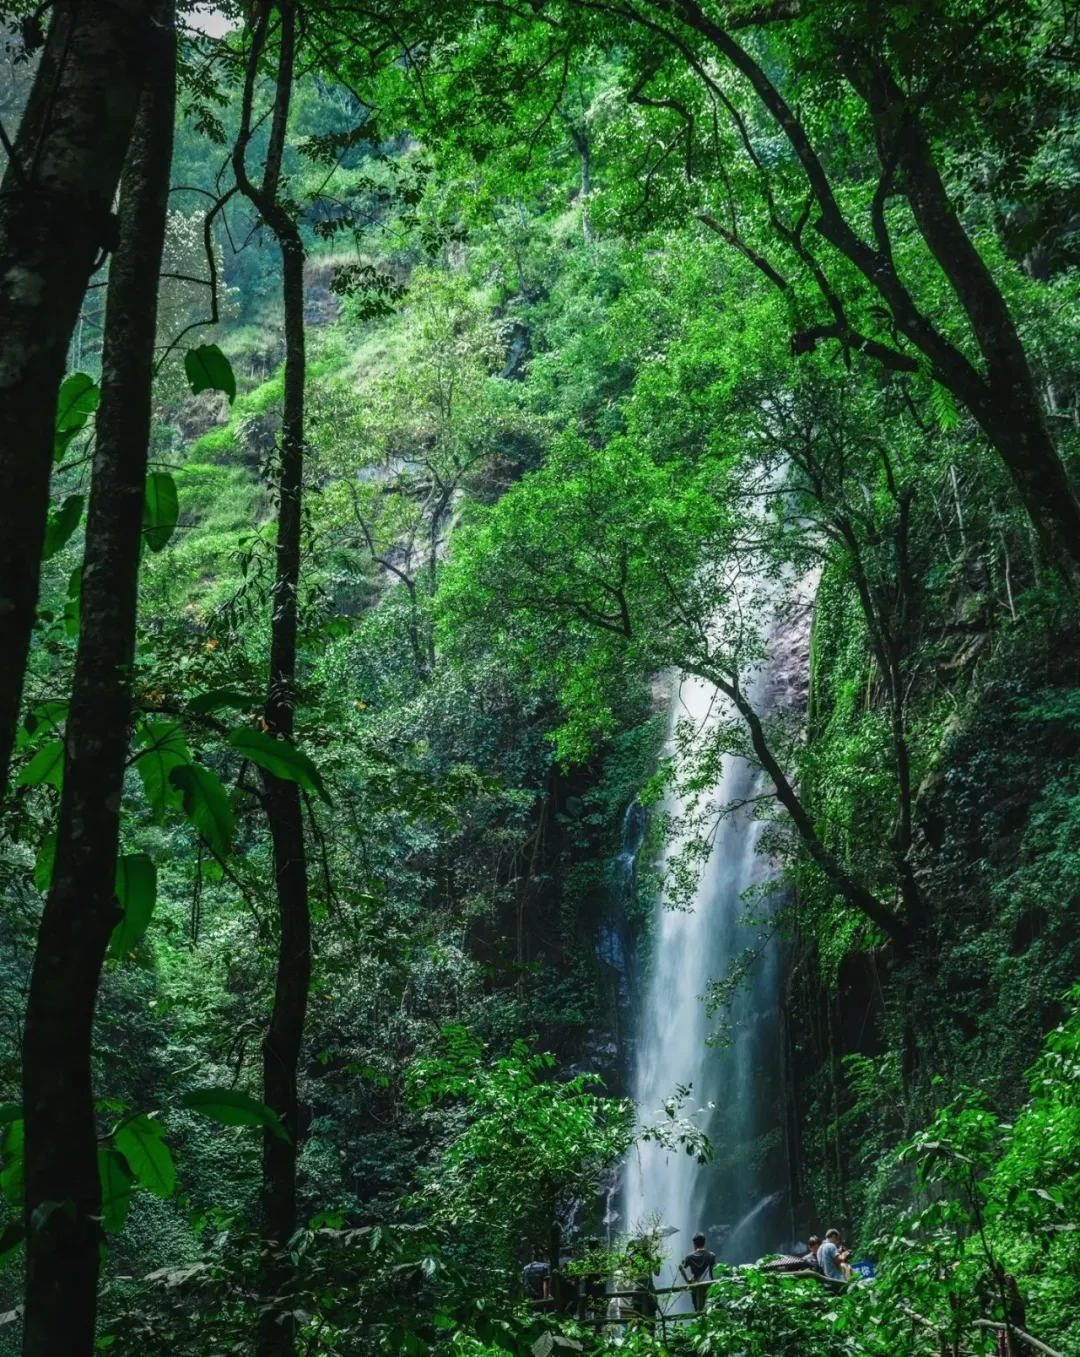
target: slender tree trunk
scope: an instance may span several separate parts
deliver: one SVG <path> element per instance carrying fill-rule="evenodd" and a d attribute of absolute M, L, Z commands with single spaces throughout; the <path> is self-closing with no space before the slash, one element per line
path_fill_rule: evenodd
<path fill-rule="evenodd" d="M 301 562 L 306 354 L 304 328 L 303 244 L 295 221 L 277 200 L 295 63 L 296 15 L 292 0 L 279 0 L 280 42 L 275 100 L 262 182 L 258 188 L 249 178 L 245 156 L 251 136 L 254 82 L 267 37 L 265 13 L 253 30 L 239 136 L 232 156 L 237 183 L 275 234 L 282 256 L 286 355 L 269 692 L 263 715 L 269 732 L 291 740 L 294 721 L 299 576 Z M 264 1132 L 261 1230 L 265 1261 L 263 1284 L 269 1298 L 284 1298 L 293 1273 L 286 1247 L 297 1226 L 296 1166 L 299 1129 L 297 1082 L 311 971 L 311 945 L 306 856 L 301 797 L 297 783 L 264 776 L 279 912 L 279 946 L 274 1002 L 263 1048 L 264 1101 L 278 1114 L 289 1140 Z M 258 1357 L 290 1357 L 295 1350 L 294 1325 L 271 1303 L 260 1321 L 257 1339 Z"/>
<path fill-rule="evenodd" d="M 297 1078 L 310 981 L 311 947 L 306 855 L 300 789 L 296 783 L 267 776 L 265 780 L 279 909 L 279 947 L 274 1005 L 263 1047 L 264 1099 L 279 1115 L 290 1138 L 287 1142 L 267 1131 L 263 1143 L 263 1241 L 277 1261 L 268 1282 L 275 1293 L 285 1288 L 292 1271 L 282 1252 L 297 1226 L 296 1162 L 299 1128 Z M 297 605 L 301 551 L 304 404 L 303 255 L 298 239 L 282 241 L 286 340 L 285 397 L 271 665 L 271 685 L 264 716 L 270 731 L 290 739 L 293 733 L 293 689 L 296 665 Z M 272 1311 L 264 1318 L 258 1339 L 261 1357 L 293 1352 L 292 1326 L 278 1322 Z"/>
<path fill-rule="evenodd" d="M 0 189 L 0 486 L 0 790 L 5 793 L 31 631 L 35 621 L 53 454 L 57 394 L 79 310 L 95 260 L 115 243 L 116 222 L 110 213 L 138 106 L 147 56 L 153 45 L 152 0 L 57 0 L 41 60 Z"/>
<path fill-rule="evenodd" d="M 120 239 L 110 277 L 104 338 L 102 389 L 85 544 L 80 633 L 66 737 L 65 770 L 53 881 L 42 917 L 27 1010 L 23 1054 L 27 1279 L 24 1340 L 25 1357 L 89 1357 L 94 1350 L 101 1205 L 91 1073 L 91 1039 L 96 993 L 106 946 L 118 916 L 115 887 L 120 802 L 127 754 L 137 607 L 137 583 L 148 450 L 158 285 L 166 222 L 175 104 L 176 44 L 171 5 L 151 47 L 152 66 L 125 165 L 120 204 Z"/>

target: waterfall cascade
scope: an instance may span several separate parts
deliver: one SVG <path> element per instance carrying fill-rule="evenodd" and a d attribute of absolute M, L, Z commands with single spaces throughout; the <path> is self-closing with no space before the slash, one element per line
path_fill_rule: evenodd
<path fill-rule="evenodd" d="M 622 1228 L 634 1231 L 658 1224 L 671 1232 L 662 1283 L 668 1284 L 698 1229 L 707 1234 L 708 1246 L 725 1262 L 745 1262 L 784 1245 L 790 1232 L 781 1136 L 778 987 L 782 949 L 775 939 L 766 944 L 729 1010 L 730 1045 L 710 1046 L 707 1041 L 712 1026 L 702 997 L 710 981 L 723 979 L 733 961 L 759 942 L 759 931 L 741 925 L 743 892 L 770 876 L 770 864 L 756 853 L 761 825 L 743 808 L 720 821 L 690 912 L 658 908 L 649 975 L 637 1012 L 632 1079 L 640 1116 L 652 1120 L 679 1085 L 692 1086 L 682 1114 L 694 1113 L 713 1143 L 714 1161 L 701 1167 L 692 1156 L 666 1153 L 652 1144 L 637 1147 L 625 1167 L 621 1208 Z M 684 680 L 674 694 L 672 721 L 688 719 L 700 730 L 717 717 L 716 692 L 697 680 Z M 741 802 L 754 795 L 758 774 L 741 760 L 728 757 L 714 798 L 718 806 Z"/>

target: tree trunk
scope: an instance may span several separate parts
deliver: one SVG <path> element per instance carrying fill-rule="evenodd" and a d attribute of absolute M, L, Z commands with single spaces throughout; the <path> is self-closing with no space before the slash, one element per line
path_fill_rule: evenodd
<path fill-rule="evenodd" d="M 165 232 L 175 107 L 176 42 L 171 7 L 150 48 L 154 66 L 142 99 L 124 171 L 120 205 L 120 239 L 110 277 L 104 338 L 102 390 L 86 533 L 80 631 L 66 737 L 65 768 L 53 881 L 42 917 L 27 1010 L 23 1055 L 23 1084 L 25 1127 L 25 1214 L 27 1270 L 24 1343 L 25 1357 L 89 1357 L 94 1350 L 101 1205 L 91 1073 L 91 1039 L 97 984 L 110 933 L 118 918 L 115 885 L 120 803 L 127 755 L 137 608 L 137 583 L 150 426 L 158 283 Z"/>
<path fill-rule="evenodd" d="M 0 783 L 0 798 L 4 794 L 21 699 L 23 676 L 36 612 L 52 463 L 57 394 L 83 296 L 96 259 L 112 244 L 116 226 L 111 209 L 136 114 L 152 39 L 152 0 L 60 0 L 54 7 L 48 38 L 0 190 L 0 486 Z"/>
<path fill-rule="evenodd" d="M 287 1286 L 291 1270 L 283 1251 L 297 1226 L 296 1161 L 299 1130 L 297 1076 L 310 982 L 311 950 L 306 851 L 300 790 L 296 783 L 267 776 L 265 780 L 279 910 L 279 947 L 274 1005 L 263 1048 L 264 1101 L 278 1113 L 290 1138 L 288 1142 L 266 1130 L 263 1143 L 263 1242 L 275 1259 L 269 1280 L 275 1294 Z M 293 689 L 296 665 L 297 599 L 301 553 L 304 400 L 303 253 L 298 239 L 282 241 L 286 344 L 285 405 L 283 426 L 277 549 L 277 571 L 272 629 L 271 684 L 264 717 L 271 732 L 290 739 L 293 732 Z M 278 1322 L 272 1311 L 262 1321 L 259 1338 L 260 1357 L 293 1353 L 292 1325 Z"/>
<path fill-rule="evenodd" d="M 257 1337 L 258 1357 L 290 1357 L 295 1350 L 294 1324 L 273 1301 L 285 1299 L 293 1271 L 286 1247 L 297 1226 L 296 1166 L 299 1128 L 297 1081 L 311 970 L 311 947 L 306 851 L 299 785 L 264 775 L 279 910 L 279 947 L 274 1002 L 263 1048 L 264 1100 L 278 1115 L 288 1135 L 287 1142 L 267 1129 L 264 1134 L 261 1232 L 265 1259 L 263 1285 L 270 1303 L 261 1318 Z M 275 101 L 261 187 L 252 183 L 246 168 L 246 151 L 251 138 L 254 82 L 267 37 L 265 10 L 253 30 L 239 134 L 232 159 L 237 183 L 275 234 L 282 256 L 286 353 L 269 691 L 263 715 L 269 732 L 286 739 L 293 737 L 299 578 L 301 559 L 306 355 L 304 329 L 303 244 L 295 221 L 277 200 L 295 63 L 296 14 L 291 0 L 278 0 L 281 19 Z"/>
<path fill-rule="evenodd" d="M 872 246 L 855 231 L 842 209 L 807 131 L 761 64 L 694 0 L 651 0 L 651 6 L 699 33 L 744 76 L 801 164 L 819 214 L 814 228 L 857 268 L 886 304 L 898 330 L 930 360 L 935 378 L 964 403 L 1002 459 L 1034 526 L 1047 559 L 1076 590 L 1080 590 L 1080 503 L 1044 419 L 1039 396 L 1025 351 L 1003 294 L 953 209 L 918 114 L 887 68 L 837 51 L 837 65 L 866 104 L 876 126 L 883 173 L 872 211 L 876 241 Z M 919 233 L 944 273 L 971 326 L 986 371 L 981 372 L 916 305 L 895 267 L 884 212 L 885 199 L 897 190 L 907 196 Z"/>
<path fill-rule="evenodd" d="M 874 83 L 864 95 L 879 126 L 883 153 L 897 168 L 901 185 L 922 238 L 949 281 L 966 314 L 985 366 L 985 376 L 961 372 L 952 390 L 965 403 L 1007 467 L 1019 497 L 1035 527 L 1048 562 L 1076 584 L 1080 584 L 1080 504 L 1044 418 L 1042 404 L 1021 338 L 1001 289 L 954 210 L 917 114 L 908 108 L 903 92 L 887 77 Z M 887 89 L 888 98 L 875 100 L 873 90 Z"/>

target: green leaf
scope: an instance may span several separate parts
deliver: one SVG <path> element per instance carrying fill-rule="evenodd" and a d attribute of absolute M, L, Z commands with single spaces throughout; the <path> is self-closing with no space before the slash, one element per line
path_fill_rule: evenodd
<path fill-rule="evenodd" d="M 157 1121 L 146 1115 L 141 1115 L 119 1127 L 114 1136 L 115 1146 L 124 1156 L 138 1186 L 163 1199 L 173 1196 L 176 1185 L 175 1167 L 170 1152 L 164 1141 L 165 1130 Z"/>
<path fill-rule="evenodd" d="M 261 705 L 259 700 L 236 690 L 228 689 L 216 689 L 196 696 L 189 701 L 187 708 L 190 713 L 197 715 L 209 714 L 224 709 L 255 710 Z"/>
<path fill-rule="evenodd" d="M 184 811 L 196 829 L 219 856 L 225 856 L 230 852 L 234 826 L 234 819 L 227 793 L 216 775 L 200 764 L 192 763 L 173 768 L 169 776 L 170 782 L 182 792 Z"/>
<path fill-rule="evenodd" d="M 239 1090 L 217 1087 L 209 1087 L 190 1091 L 180 1096 L 180 1104 L 224 1125 L 251 1127 L 269 1127 L 278 1137 L 287 1141 L 288 1136 L 277 1114 L 266 1105 Z"/>
<path fill-rule="evenodd" d="M 166 546 L 176 528 L 179 514 L 178 491 L 173 477 L 167 472 L 151 472 L 147 478 L 144 503 L 143 524 L 143 534 L 149 549 L 154 552 L 159 552 Z"/>
<path fill-rule="evenodd" d="M 124 918 L 115 926 L 110 940 L 109 953 L 113 958 L 119 958 L 131 952 L 147 930 L 156 901 L 156 871 L 153 861 L 144 853 L 122 856 L 117 863 L 116 894 L 124 910 Z"/>
<path fill-rule="evenodd" d="M 6 1265 L 9 1259 L 23 1242 L 25 1238 L 25 1231 L 22 1222 L 16 1222 L 12 1221 L 7 1224 L 0 1235 L 0 1268 Z"/>
<path fill-rule="evenodd" d="M 140 748 L 136 764 L 157 823 L 162 823 L 169 808 L 179 808 L 182 803 L 181 792 L 170 782 L 170 775 L 174 769 L 191 763 L 191 758 L 179 722 L 165 720 L 144 720 L 140 725 L 137 734 L 137 742 Z"/>
<path fill-rule="evenodd" d="M 231 405 L 236 396 L 236 380 L 229 361 L 216 344 L 198 346 L 185 354 L 184 366 L 193 394 L 198 394 L 205 390 L 215 390 L 225 392 Z"/>
<path fill-rule="evenodd" d="M 4 1132 L 2 1141 L 3 1169 L 0 1173 L 0 1189 L 6 1202 L 13 1210 L 21 1211 L 24 1197 L 24 1156 L 25 1134 L 24 1122 L 21 1116 L 9 1122 Z"/>
<path fill-rule="evenodd" d="M 6 1126 L 22 1117 L 22 1110 L 20 1105 L 16 1103 L 5 1103 L 0 1106 L 0 1126 Z"/>
<path fill-rule="evenodd" d="M 101 392 L 97 384 L 87 373 L 77 372 L 68 375 L 63 381 L 59 393 L 57 415 L 55 427 L 57 431 L 84 427 L 88 417 L 99 408 Z"/>
<path fill-rule="evenodd" d="M 50 742 L 37 752 L 32 760 L 19 774 L 16 785 L 27 785 L 52 784 L 58 788 L 62 786 L 64 763 L 64 741 L 59 739 Z"/>
<path fill-rule="evenodd" d="M 47 525 L 45 542 L 42 559 L 47 561 L 57 554 L 69 540 L 80 522 L 85 502 L 83 495 L 75 494 L 65 499 L 59 509 L 50 511 Z"/>
<path fill-rule="evenodd" d="M 313 762 L 290 743 L 249 727 L 230 731 L 229 744 L 246 758 L 280 779 L 297 782 L 307 790 L 313 792 L 326 802 L 330 800 L 321 776 Z"/>
<path fill-rule="evenodd" d="M 66 634 L 73 637 L 78 635 L 80 627 L 81 617 L 82 568 L 81 565 L 74 570 L 69 578 L 67 597 L 64 607 L 64 625 Z"/>
<path fill-rule="evenodd" d="M 36 889 L 43 893 L 47 891 L 51 885 L 56 849 L 56 832 L 49 834 L 43 841 L 37 856 L 33 872 L 33 881 Z"/>
<path fill-rule="evenodd" d="M 102 1225 L 107 1232 L 116 1233 L 122 1230 L 129 1210 L 132 1190 L 132 1175 L 124 1156 L 112 1147 L 98 1147 L 98 1167 L 102 1198 Z"/>
<path fill-rule="evenodd" d="M 17 748 L 22 749 L 37 736 L 43 733 L 60 733 L 61 723 L 67 718 L 69 703 L 65 700 L 50 700 L 38 705 L 27 717 L 19 733 L 16 744 Z"/>
<path fill-rule="evenodd" d="M 54 443 L 54 459 L 58 462 L 62 460 L 72 440 L 86 425 L 89 415 L 96 411 L 100 402 L 100 389 L 91 377 L 84 373 L 72 373 L 63 381 L 59 394 Z"/>

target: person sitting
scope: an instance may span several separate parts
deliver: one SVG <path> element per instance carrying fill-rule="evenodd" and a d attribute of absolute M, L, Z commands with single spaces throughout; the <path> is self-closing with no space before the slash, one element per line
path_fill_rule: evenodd
<path fill-rule="evenodd" d="M 694 1310 L 700 1313 L 705 1307 L 708 1285 L 713 1279 L 713 1270 L 716 1264 L 716 1256 L 706 1250 L 706 1236 L 699 1232 L 693 1236 L 694 1250 L 679 1264 L 679 1270 L 685 1282 L 690 1286 Z"/>
<path fill-rule="evenodd" d="M 825 1240 L 819 1247 L 817 1255 L 819 1264 L 824 1275 L 829 1281 L 841 1283 L 847 1280 L 840 1259 L 840 1237 L 838 1229 L 832 1228 L 826 1232 Z"/>

